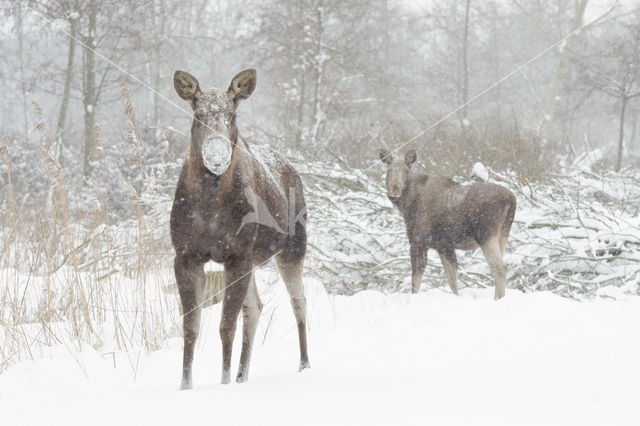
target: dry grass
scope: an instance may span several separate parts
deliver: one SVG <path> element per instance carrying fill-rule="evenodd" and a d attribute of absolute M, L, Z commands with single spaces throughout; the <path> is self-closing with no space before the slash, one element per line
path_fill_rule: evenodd
<path fill-rule="evenodd" d="M 41 157 L 39 166 L 47 180 L 47 194 L 44 204 L 35 209 L 19 209 L 16 203 L 9 149 L 4 141 L 0 148 L 0 155 L 8 170 L 3 178 L 5 199 L 0 200 L 0 328 L 0 373 L 10 364 L 35 357 L 43 345 L 65 345 L 73 355 L 88 343 L 98 349 L 106 345 L 123 351 L 142 346 L 149 351 L 157 349 L 165 338 L 180 334 L 180 319 L 175 292 L 169 290 L 173 285 L 173 274 L 168 265 L 168 231 L 165 217 L 156 213 L 164 208 L 156 206 L 157 197 L 149 193 L 154 188 L 145 183 L 145 172 L 136 125 L 135 111 L 127 87 L 122 85 L 127 130 L 126 149 L 132 151 L 137 177 L 133 192 L 125 184 L 123 192 L 128 196 L 130 220 L 117 224 L 109 223 L 109 182 L 99 177 L 107 175 L 101 138 L 96 128 L 97 149 L 93 156 L 96 171 L 83 187 L 83 192 L 72 194 L 75 199 L 85 200 L 82 212 L 71 208 L 69 188 L 65 183 L 64 172 L 57 159 L 50 129 L 38 105 L 34 104 Z M 158 256 L 158 244 L 163 254 Z"/>

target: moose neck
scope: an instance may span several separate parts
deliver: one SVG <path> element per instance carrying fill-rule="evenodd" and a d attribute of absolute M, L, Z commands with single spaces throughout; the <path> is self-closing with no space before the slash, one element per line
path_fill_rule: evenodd
<path fill-rule="evenodd" d="M 410 216 L 414 216 L 415 212 L 416 204 L 420 198 L 424 195 L 424 191 L 429 189 L 425 186 L 429 178 L 428 174 L 417 171 L 410 171 L 408 174 L 406 183 L 401 196 L 397 197 L 391 199 L 392 203 L 398 208 L 401 213 L 406 219 Z M 419 195 L 415 193 L 419 191 Z"/>

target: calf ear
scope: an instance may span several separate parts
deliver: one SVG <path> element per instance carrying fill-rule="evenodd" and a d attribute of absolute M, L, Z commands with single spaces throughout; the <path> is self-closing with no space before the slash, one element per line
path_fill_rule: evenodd
<path fill-rule="evenodd" d="M 410 166 L 416 161 L 417 157 L 416 151 L 414 149 L 410 149 L 412 150 L 407 151 L 405 155 L 405 160 L 404 160 L 407 166 Z"/>
<path fill-rule="evenodd" d="M 390 164 L 392 161 L 392 156 L 390 152 L 388 150 L 384 149 L 380 149 L 379 153 L 379 157 L 382 162 L 388 164 Z"/>
<path fill-rule="evenodd" d="M 247 98 L 252 94 L 256 86 L 257 74 L 255 69 L 248 69 L 238 73 L 232 80 L 228 89 L 228 95 L 237 102 Z"/>
<path fill-rule="evenodd" d="M 176 70 L 174 73 L 174 87 L 178 95 L 183 99 L 189 101 L 193 101 L 197 100 L 201 93 L 198 80 L 188 72 L 181 70 Z"/>

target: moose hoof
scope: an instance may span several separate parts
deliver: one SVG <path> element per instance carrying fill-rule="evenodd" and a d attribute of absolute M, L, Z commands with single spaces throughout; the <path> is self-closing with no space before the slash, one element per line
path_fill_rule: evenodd
<path fill-rule="evenodd" d="M 303 371 L 303 370 L 311 368 L 310 367 L 310 362 L 308 361 L 304 361 L 300 363 L 299 367 L 299 371 Z"/>
<path fill-rule="evenodd" d="M 180 386 L 180 390 L 192 390 L 193 386 L 191 381 L 182 381 L 182 382 Z"/>
<path fill-rule="evenodd" d="M 230 383 L 230 373 L 228 372 L 223 372 L 221 380 L 221 384 L 225 385 Z"/>
<path fill-rule="evenodd" d="M 246 375 L 242 374 L 238 374 L 236 378 L 236 382 L 239 383 L 245 383 L 248 379 L 248 377 Z"/>

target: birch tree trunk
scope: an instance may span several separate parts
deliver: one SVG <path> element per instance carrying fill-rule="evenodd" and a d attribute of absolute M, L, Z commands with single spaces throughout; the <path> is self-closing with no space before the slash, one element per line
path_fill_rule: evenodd
<path fill-rule="evenodd" d="M 17 9 L 17 28 L 20 69 L 20 85 L 23 115 L 23 131 L 26 138 L 28 139 L 29 135 L 28 112 L 28 104 L 27 87 L 25 69 L 24 35 L 23 16 L 22 6 L 20 4 Z"/>
<path fill-rule="evenodd" d="M 85 57 L 84 66 L 83 108 L 84 114 L 84 137 L 85 135 L 83 173 L 86 178 L 91 173 L 91 161 L 95 145 L 96 84 L 95 55 L 95 38 L 97 11 L 96 0 L 89 0 L 87 11 L 88 13 L 88 19 L 87 34 L 85 38 L 85 44 L 84 53 Z"/>
<path fill-rule="evenodd" d="M 304 121 L 304 113 L 306 98 L 305 92 L 306 90 L 306 84 L 305 73 L 302 72 L 297 75 L 298 81 L 298 90 L 297 121 L 297 125 L 295 135 L 295 146 L 300 148 L 302 144 Z M 296 38 L 295 41 L 294 48 L 295 54 L 293 62 L 295 64 L 297 59 L 303 54 L 303 47 L 300 38 Z M 298 16 L 302 17 L 303 12 L 302 1 L 297 1 L 298 9 Z"/>
<path fill-rule="evenodd" d="M 469 20 L 471 0 L 466 1 L 465 15 L 463 39 L 462 64 L 463 69 L 462 72 L 463 76 L 462 89 L 462 99 L 463 107 L 461 112 L 462 114 L 462 126 L 465 127 L 468 121 L 467 116 L 468 113 L 466 103 L 468 102 L 469 82 L 468 50 L 469 26 Z"/>
<path fill-rule="evenodd" d="M 317 30 L 316 39 L 316 47 L 315 64 L 314 68 L 315 72 L 315 86 L 313 110 L 314 124 L 312 128 L 311 139 L 311 147 L 315 147 L 316 145 L 320 127 L 324 119 L 324 112 L 322 111 L 321 98 L 321 89 L 323 78 L 324 68 L 324 64 L 326 60 L 323 43 L 324 45 L 324 4 L 323 0 L 320 0 L 316 7 Z"/>
<path fill-rule="evenodd" d="M 56 155 L 59 163 L 61 163 L 62 157 L 62 137 L 64 130 L 70 97 L 71 85 L 73 74 L 73 68 L 75 53 L 76 20 L 72 18 L 68 19 L 70 36 L 68 37 L 69 43 L 68 47 L 67 64 L 65 75 L 63 94 L 59 112 L 55 137 L 56 149 Z"/>
<path fill-rule="evenodd" d="M 620 171 L 622 164 L 622 158 L 624 143 L 624 129 L 625 117 L 627 106 L 629 99 L 627 96 L 622 96 L 622 105 L 620 115 L 620 123 L 618 144 L 618 148 L 616 164 L 615 168 L 616 172 Z"/>
<path fill-rule="evenodd" d="M 552 129 L 555 118 L 557 104 L 559 99 L 558 95 L 560 91 L 566 71 L 568 61 L 569 57 L 570 47 L 575 37 L 571 37 L 567 39 L 556 48 L 557 58 L 545 99 L 544 108 L 540 129 L 540 136 L 543 141 L 547 139 Z M 582 26 L 584 15 L 588 0 L 575 0 L 575 6 L 574 13 L 569 33 L 573 32 Z M 561 22 L 562 16 L 558 16 L 557 21 Z"/>

